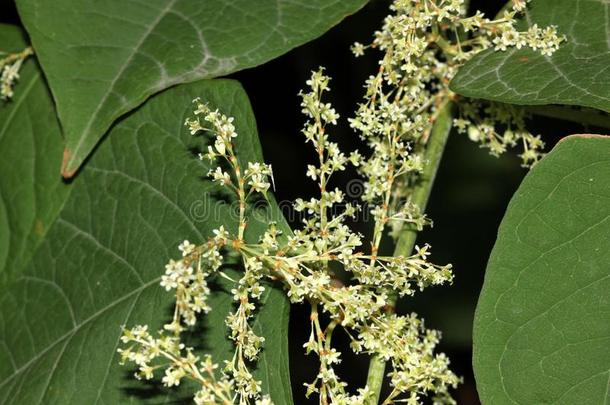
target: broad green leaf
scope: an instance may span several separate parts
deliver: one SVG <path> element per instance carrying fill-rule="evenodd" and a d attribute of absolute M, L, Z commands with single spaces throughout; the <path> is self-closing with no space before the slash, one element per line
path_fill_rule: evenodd
<path fill-rule="evenodd" d="M 475 316 L 474 335 L 474 367 L 478 390 L 483 404 L 603 404 L 609 402 L 610 364 L 610 177 L 610 137 L 580 135 L 565 138 L 527 175 L 509 205 L 492 252 Z"/>
<path fill-rule="evenodd" d="M 153 0 L 146 2 L 130 0 L 81 1 L 69 0 L 17 0 L 18 10 L 30 36 L 54 96 L 66 141 L 66 159 L 63 166 L 63 176 L 71 177 L 103 135 L 117 118 L 139 105 L 152 94 L 176 84 L 224 75 L 263 63 L 297 46 L 317 37 L 365 4 L 366 0 L 312 0 L 305 2 L 293 0 L 212 0 L 201 1 L 181 0 Z"/>
<path fill-rule="evenodd" d="M 0 161 L 0 281 L 17 272 L 31 257 L 31 253 L 44 238 L 50 225 L 54 220 L 68 195 L 68 188 L 57 173 L 61 165 L 63 145 L 60 128 L 55 113 L 52 100 L 44 80 L 38 72 L 38 68 L 34 59 L 30 58 L 22 65 L 21 78 L 15 87 L 15 96 L 11 101 L 5 102 L 0 101 L 0 150 L 2 154 Z M 27 45 L 23 32 L 15 26 L 0 24 L 0 52 L 21 52 Z"/>
<path fill-rule="evenodd" d="M 117 348 L 122 325 L 149 324 L 155 331 L 171 318 L 173 297 L 158 285 L 165 263 L 179 256 L 176 246 L 184 239 L 203 243 L 221 223 L 229 229 L 236 229 L 236 218 L 231 198 L 203 177 L 210 167 L 193 156 L 193 148 L 204 147 L 204 138 L 190 136 L 183 123 L 192 110 L 191 99 L 199 97 L 234 117 L 239 135 L 236 148 L 242 162 L 262 159 L 254 118 L 245 94 L 237 82 L 221 80 L 196 82 L 170 89 L 154 97 L 115 127 L 71 185 L 70 195 L 38 246 L 31 249 L 29 262 L 11 281 L 0 284 L 0 404 L 93 404 L 156 403 L 189 399 L 187 390 L 168 390 L 134 380 L 131 370 L 118 364 Z M 254 327 L 267 339 L 256 372 L 277 404 L 291 404 L 287 356 L 287 332 L 288 304 L 282 292 L 268 286 Z M 211 300 L 212 311 L 191 339 L 198 348 L 210 352 L 219 364 L 231 355 L 232 345 L 227 339 L 224 318 L 232 308 L 231 283 L 217 276 Z M 256 239 L 270 219 L 289 231 L 274 202 L 270 209 L 262 207 L 251 218 L 246 237 Z M 3 158 L 27 158 L 31 151 L 14 141 L 10 150 L 3 150 Z M 24 108 L 20 119 L 33 125 L 38 117 Z M 14 180 L 10 187 L 29 174 L 10 170 L 6 176 Z M 23 137 L 22 131 L 17 130 L 4 135 L 16 141 Z M 51 107 L 50 99 L 41 91 L 47 106 Z M 44 194 L 54 191 L 41 186 L 40 192 Z M 40 150 L 38 158 L 43 159 L 48 151 Z M 28 83 L 30 75 L 24 75 L 22 83 Z"/>
<path fill-rule="evenodd" d="M 480 98 L 509 103 L 528 105 L 559 104 L 585 106 L 610 112 L 610 3 L 606 0 L 533 0 L 529 5 L 520 29 L 525 29 L 535 23 L 542 27 L 550 25 L 556 25 L 560 34 L 564 34 L 567 38 L 558 51 L 549 57 L 527 49 L 510 49 L 505 52 L 486 51 L 476 56 L 462 67 L 451 83 L 451 88 L 458 93 L 470 97 Z"/>

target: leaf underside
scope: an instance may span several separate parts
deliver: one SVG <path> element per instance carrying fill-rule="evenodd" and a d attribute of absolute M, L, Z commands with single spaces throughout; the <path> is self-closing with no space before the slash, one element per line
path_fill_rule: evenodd
<path fill-rule="evenodd" d="M 57 169 L 61 160 L 61 141 L 51 98 L 32 59 L 25 64 L 14 101 L 0 109 L 1 124 L 0 139 L 3 153 L 24 167 L 2 172 L 0 187 L 3 203 L 1 221 L 14 221 L 20 228 L 10 227 L 9 242 L 37 235 L 36 243 L 23 242 L 19 248 L 8 247 L 4 233 L 0 239 L 1 264 L 0 305 L 0 404 L 110 404 L 191 401 L 189 389 L 169 390 L 134 380 L 131 369 L 118 365 L 117 347 L 122 325 L 150 324 L 154 331 L 171 318 L 173 298 L 157 284 L 167 261 L 180 255 L 176 247 L 184 238 L 201 244 L 219 224 L 234 230 L 238 219 L 230 205 L 231 197 L 223 195 L 209 181 L 201 179 L 209 168 L 189 150 L 203 146 L 203 138 L 190 136 L 182 124 L 192 109 L 191 100 L 198 96 L 234 116 L 238 132 L 237 151 L 243 161 L 262 161 L 254 119 L 247 97 L 238 83 L 229 80 L 201 81 L 172 88 L 155 97 L 113 128 L 80 175 L 69 185 L 62 184 Z M 255 373 L 277 404 L 291 404 L 287 351 L 288 302 L 281 291 L 267 287 L 254 326 L 267 339 Z M 213 309 L 191 340 L 198 350 L 210 352 L 218 363 L 232 355 L 232 345 L 226 336 L 225 315 L 232 309 L 231 284 L 218 276 L 214 279 L 211 305 Z M 262 209 L 250 220 L 247 237 L 255 240 L 271 219 L 289 231 L 275 203 L 268 209 Z M 1 159 L 2 166 L 9 164 L 8 159 Z"/>
<path fill-rule="evenodd" d="M 146 2 L 133 0 L 80 1 L 64 0 L 17 0 L 19 14 L 29 34 L 53 94 L 66 140 L 66 154 L 62 169 L 64 176 L 71 177 L 111 125 L 117 118 L 136 107 L 151 95 L 176 84 L 224 75 L 263 63 L 297 46 L 317 37 L 365 4 L 367 0 L 311 0 L 307 2 L 292 0 L 257 0 L 254 6 L 252 0 L 208 0 L 204 1 L 178 0 L 151 0 Z"/>
<path fill-rule="evenodd" d="M 528 174 L 510 203 L 489 262 L 483 288 L 476 311 L 474 329 L 474 367 L 480 398 L 484 404 L 603 404 L 609 401 L 610 367 L 610 240 L 610 137 L 594 136 L 572 136 L 563 140 Z"/>
<path fill-rule="evenodd" d="M 528 105 L 560 104 L 590 107 L 610 112 L 610 3 L 606 0 L 535 0 L 530 3 L 524 19 L 518 27 L 523 30 L 535 23 L 541 27 L 556 25 L 560 34 L 566 35 L 567 39 L 551 57 L 544 56 L 533 50 L 512 48 L 504 52 L 485 51 L 476 56 L 462 67 L 451 83 L 452 90 L 465 96 L 509 103 Z"/>

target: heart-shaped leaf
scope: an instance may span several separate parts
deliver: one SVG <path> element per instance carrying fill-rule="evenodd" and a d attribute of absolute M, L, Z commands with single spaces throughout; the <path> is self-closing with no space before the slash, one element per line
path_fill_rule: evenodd
<path fill-rule="evenodd" d="M 525 30 L 530 26 L 537 23 L 540 27 L 556 25 L 560 34 L 565 35 L 567 39 L 552 56 L 544 56 L 537 52 L 527 49 L 518 50 L 513 48 L 505 52 L 486 51 L 476 56 L 462 67 L 451 83 L 451 88 L 458 93 L 469 97 L 480 98 L 509 103 L 528 105 L 561 104 L 591 107 L 610 112 L 610 6 L 607 0 L 534 0 L 529 5 L 520 27 Z"/>
<path fill-rule="evenodd" d="M 476 312 L 474 330 L 474 366 L 480 398 L 484 404 L 601 404 L 607 402 L 610 379 L 610 175 L 610 137 L 592 136 L 573 136 L 561 141 L 526 177 L 510 203 L 488 265 L 485 281 Z"/>
<path fill-rule="evenodd" d="M 54 96 L 66 141 L 66 153 L 62 171 L 65 177 L 71 177 L 103 135 L 117 118 L 137 106 L 152 94 L 176 84 L 223 75 L 263 63 L 297 46 L 317 37 L 365 4 L 366 0 L 312 0 L 305 2 L 290 0 L 211 0 L 202 1 L 180 0 L 151 0 L 146 2 L 130 0 L 54 0 L 18 0 L 18 10 L 32 41 Z"/>
<path fill-rule="evenodd" d="M 61 149 L 51 101 L 32 59 L 24 68 L 15 100 L 0 110 L 7 118 L 8 129 L 0 133 L 3 153 L 25 168 L 3 170 L 1 190 L 4 201 L 4 220 L 22 223 L 22 230 L 9 237 L 16 240 L 38 232 L 38 225 L 32 226 L 30 217 L 39 218 L 38 206 L 29 201 L 49 201 L 43 212 L 43 231 L 37 244 L 22 242 L 18 249 L 3 242 L 3 252 L 14 269 L 13 276 L 0 284 L 0 403 L 13 404 L 119 404 L 137 401 L 156 403 L 189 398 L 187 390 L 166 390 L 134 380 L 130 371 L 118 364 L 117 348 L 122 325 L 149 324 L 154 330 L 170 319 L 173 297 L 158 285 L 164 265 L 170 258 L 179 256 L 176 246 L 184 239 L 201 242 L 210 236 L 212 230 L 222 224 L 229 229 L 236 229 L 237 219 L 230 199 L 215 197 L 218 190 L 211 182 L 202 179 L 208 169 L 205 163 L 195 159 L 189 149 L 202 146 L 203 139 L 190 136 L 183 123 L 192 110 L 191 99 L 199 97 L 234 117 L 238 134 L 236 150 L 243 161 L 260 161 L 262 157 L 253 116 L 248 100 L 238 83 L 226 80 L 197 82 L 173 88 L 153 98 L 116 126 L 69 188 L 69 197 L 59 200 L 58 172 L 50 169 L 59 164 Z M 292 404 L 287 357 L 287 337 L 288 303 L 281 291 L 267 287 L 254 326 L 267 339 L 255 373 L 277 404 Z M 231 283 L 219 277 L 211 297 L 212 311 L 194 337 L 197 347 L 211 353 L 218 363 L 232 355 L 232 344 L 227 340 L 224 318 L 232 308 Z M 268 208 L 261 208 L 250 219 L 247 238 L 256 238 L 270 220 L 276 220 L 285 231 L 289 231 L 275 203 Z"/>

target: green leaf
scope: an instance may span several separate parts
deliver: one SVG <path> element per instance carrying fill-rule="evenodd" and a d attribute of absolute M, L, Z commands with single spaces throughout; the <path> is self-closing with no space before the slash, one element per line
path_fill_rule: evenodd
<path fill-rule="evenodd" d="M 0 404 L 91 404 L 156 403 L 189 399 L 189 390 L 168 390 L 134 380 L 130 369 L 118 365 L 117 348 L 122 325 L 149 324 L 154 331 L 171 318 L 173 298 L 158 285 L 165 263 L 171 258 L 180 257 L 176 247 L 184 238 L 196 243 L 205 241 L 220 224 L 234 230 L 237 224 L 233 201 L 209 181 L 203 179 L 209 167 L 193 156 L 192 149 L 205 146 L 203 138 L 190 136 L 183 123 L 192 110 L 191 100 L 198 96 L 234 117 L 238 133 L 236 150 L 243 162 L 262 160 L 254 118 L 246 95 L 237 81 L 220 80 L 197 82 L 172 88 L 151 99 L 114 128 L 70 187 L 70 194 L 37 247 L 29 246 L 29 259 L 10 281 L 0 283 Z M 266 339 L 256 373 L 277 404 L 292 404 L 287 356 L 287 326 L 289 305 L 282 291 L 268 286 L 262 299 L 262 307 L 255 320 L 255 327 Z M 232 354 L 232 344 L 227 339 L 224 318 L 232 308 L 231 283 L 216 276 L 211 301 L 212 311 L 192 338 L 196 347 L 211 353 L 219 364 Z M 52 101 L 42 90 L 35 97 L 23 88 L 36 73 L 31 68 L 23 77 L 17 93 L 25 97 L 20 110 L 16 104 L 9 106 L 19 121 L 36 126 L 40 114 L 52 114 Z M 279 221 L 281 228 L 290 232 L 274 202 L 270 208 L 261 208 L 251 216 L 246 237 L 256 239 L 270 220 Z M 13 140 L 4 156 L 27 160 L 31 150 L 19 141 L 27 134 L 28 126 L 23 131 L 18 128 L 3 135 Z M 14 170 L 1 177 L 13 180 L 2 184 L 2 194 L 20 196 L 17 183 L 30 174 Z M 50 158 L 56 163 L 60 148 L 46 150 L 37 149 L 36 162 Z M 32 108 L 43 101 L 49 110 L 34 112 Z M 54 191 L 41 184 L 38 189 L 44 196 Z"/>
<path fill-rule="evenodd" d="M 54 96 L 66 141 L 66 157 L 62 171 L 65 177 L 71 177 L 107 130 L 116 119 L 140 104 L 151 95 L 176 84 L 224 75 L 263 63 L 297 46 L 317 37 L 365 4 L 366 0 L 312 0 L 305 2 L 290 0 L 244 0 L 153 0 L 146 2 L 130 0 L 83 1 L 65 0 L 17 0 L 18 10 L 30 36 Z"/>
<path fill-rule="evenodd" d="M 10 53 L 22 51 L 24 48 L 28 46 L 25 34 L 19 27 L 12 25 L 8 24 L 0 23 L 0 57 Z"/>
<path fill-rule="evenodd" d="M 565 138 L 528 174 L 510 203 L 489 262 L 475 317 L 474 334 L 474 368 L 480 398 L 484 404 L 601 404 L 609 401 L 610 363 L 610 248 L 610 137 L 580 135 Z"/>
<path fill-rule="evenodd" d="M 551 57 L 543 56 L 536 52 L 528 49 L 517 50 L 513 48 L 505 52 L 486 51 L 476 56 L 462 67 L 451 83 L 452 90 L 465 96 L 509 103 L 528 105 L 560 104 L 593 107 L 610 113 L 610 5 L 607 0 L 535 0 L 530 3 L 524 20 L 520 25 L 520 29 L 525 29 L 535 23 L 542 27 L 550 25 L 556 25 L 560 34 L 566 35 L 567 39 Z"/>
<path fill-rule="evenodd" d="M 3 154 L 0 163 L 0 231 L 0 280 L 7 279 L 31 259 L 31 253 L 44 238 L 50 225 L 55 219 L 68 194 L 68 188 L 57 174 L 61 165 L 63 144 L 59 125 L 55 113 L 51 97 L 34 59 L 30 58 L 22 66 L 20 79 L 15 88 L 15 97 L 9 102 L 0 102 L 0 150 Z M 0 23 L 0 51 L 8 53 L 22 51 L 27 45 L 23 32 L 17 27 Z"/>

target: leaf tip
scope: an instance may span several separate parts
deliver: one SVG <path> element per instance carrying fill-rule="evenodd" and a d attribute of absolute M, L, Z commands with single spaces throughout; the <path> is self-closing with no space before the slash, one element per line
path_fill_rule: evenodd
<path fill-rule="evenodd" d="M 71 160 L 72 155 L 71 151 L 67 148 L 65 148 L 63 154 L 63 159 L 61 169 L 61 174 L 65 179 L 69 179 L 73 177 L 75 173 L 78 168 L 79 167 L 75 168 L 72 167 L 73 163 Z"/>

